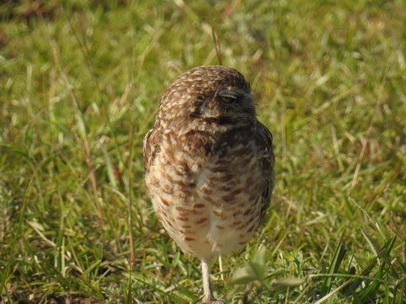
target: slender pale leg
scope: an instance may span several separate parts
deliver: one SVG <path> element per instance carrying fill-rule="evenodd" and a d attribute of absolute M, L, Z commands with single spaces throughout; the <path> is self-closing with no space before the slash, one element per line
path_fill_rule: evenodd
<path fill-rule="evenodd" d="M 203 285 L 204 293 L 203 300 L 202 304 L 223 304 L 223 302 L 221 301 L 216 300 L 213 296 L 211 291 L 210 280 L 210 260 L 203 260 L 202 258 L 201 262 L 202 268 Z"/>

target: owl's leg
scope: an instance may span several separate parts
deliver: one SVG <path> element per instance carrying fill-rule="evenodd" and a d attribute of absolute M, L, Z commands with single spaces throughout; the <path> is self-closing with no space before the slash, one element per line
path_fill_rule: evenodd
<path fill-rule="evenodd" d="M 219 301 L 214 298 L 211 291 L 210 280 L 210 260 L 202 259 L 201 258 L 202 271 L 203 283 L 203 287 L 204 291 L 203 300 L 202 304 L 225 304 L 221 301 Z"/>

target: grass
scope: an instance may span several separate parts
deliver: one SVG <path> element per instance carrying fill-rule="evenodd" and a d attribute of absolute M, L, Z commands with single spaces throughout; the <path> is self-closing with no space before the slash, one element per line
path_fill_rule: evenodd
<path fill-rule="evenodd" d="M 0 7 L 0 294 L 2 303 L 183 303 L 198 301 L 202 291 L 198 259 L 183 254 L 168 237 L 154 215 L 143 181 L 142 139 L 153 120 L 160 96 L 168 85 L 183 71 L 198 65 L 222 63 L 239 69 L 251 83 L 257 97 L 259 118 L 274 134 L 276 165 L 276 186 L 272 203 L 263 228 L 243 251 L 223 258 L 213 265 L 215 292 L 228 303 L 406 303 L 406 177 L 405 173 L 406 137 L 406 44 L 406 3 L 402 1 L 341 1 L 335 4 L 327 1 L 195 1 L 56 1 L 19 0 L 1 2 Z M 222 54 L 217 56 L 212 29 L 217 33 Z"/>

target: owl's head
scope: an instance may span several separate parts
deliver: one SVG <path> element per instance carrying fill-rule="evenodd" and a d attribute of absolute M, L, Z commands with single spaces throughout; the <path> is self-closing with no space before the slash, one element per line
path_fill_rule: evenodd
<path fill-rule="evenodd" d="M 216 65 L 210 65 L 193 68 L 181 75 L 168 89 L 161 101 L 161 111 L 168 112 L 176 111 L 179 116 L 187 115 L 190 119 L 197 118 L 225 123 L 246 118 L 250 119 L 255 117 L 255 108 L 249 84 L 245 79 L 243 75 L 236 70 L 228 67 Z"/>

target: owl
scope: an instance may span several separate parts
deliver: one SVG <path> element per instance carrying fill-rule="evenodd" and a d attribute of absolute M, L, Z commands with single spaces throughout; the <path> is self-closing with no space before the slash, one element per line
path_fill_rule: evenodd
<path fill-rule="evenodd" d="M 146 185 L 158 218 L 169 235 L 184 252 L 199 257 L 202 267 L 203 289 L 203 303 L 222 303 L 213 297 L 210 285 L 210 263 L 213 258 L 243 247 L 251 238 L 263 219 L 270 202 L 274 183 L 274 161 L 272 136 L 268 129 L 256 119 L 255 105 L 249 84 L 241 73 L 232 68 L 218 65 L 207 65 L 194 68 L 181 75 L 173 82 L 162 96 L 155 122 L 145 137 L 143 146 Z"/>

